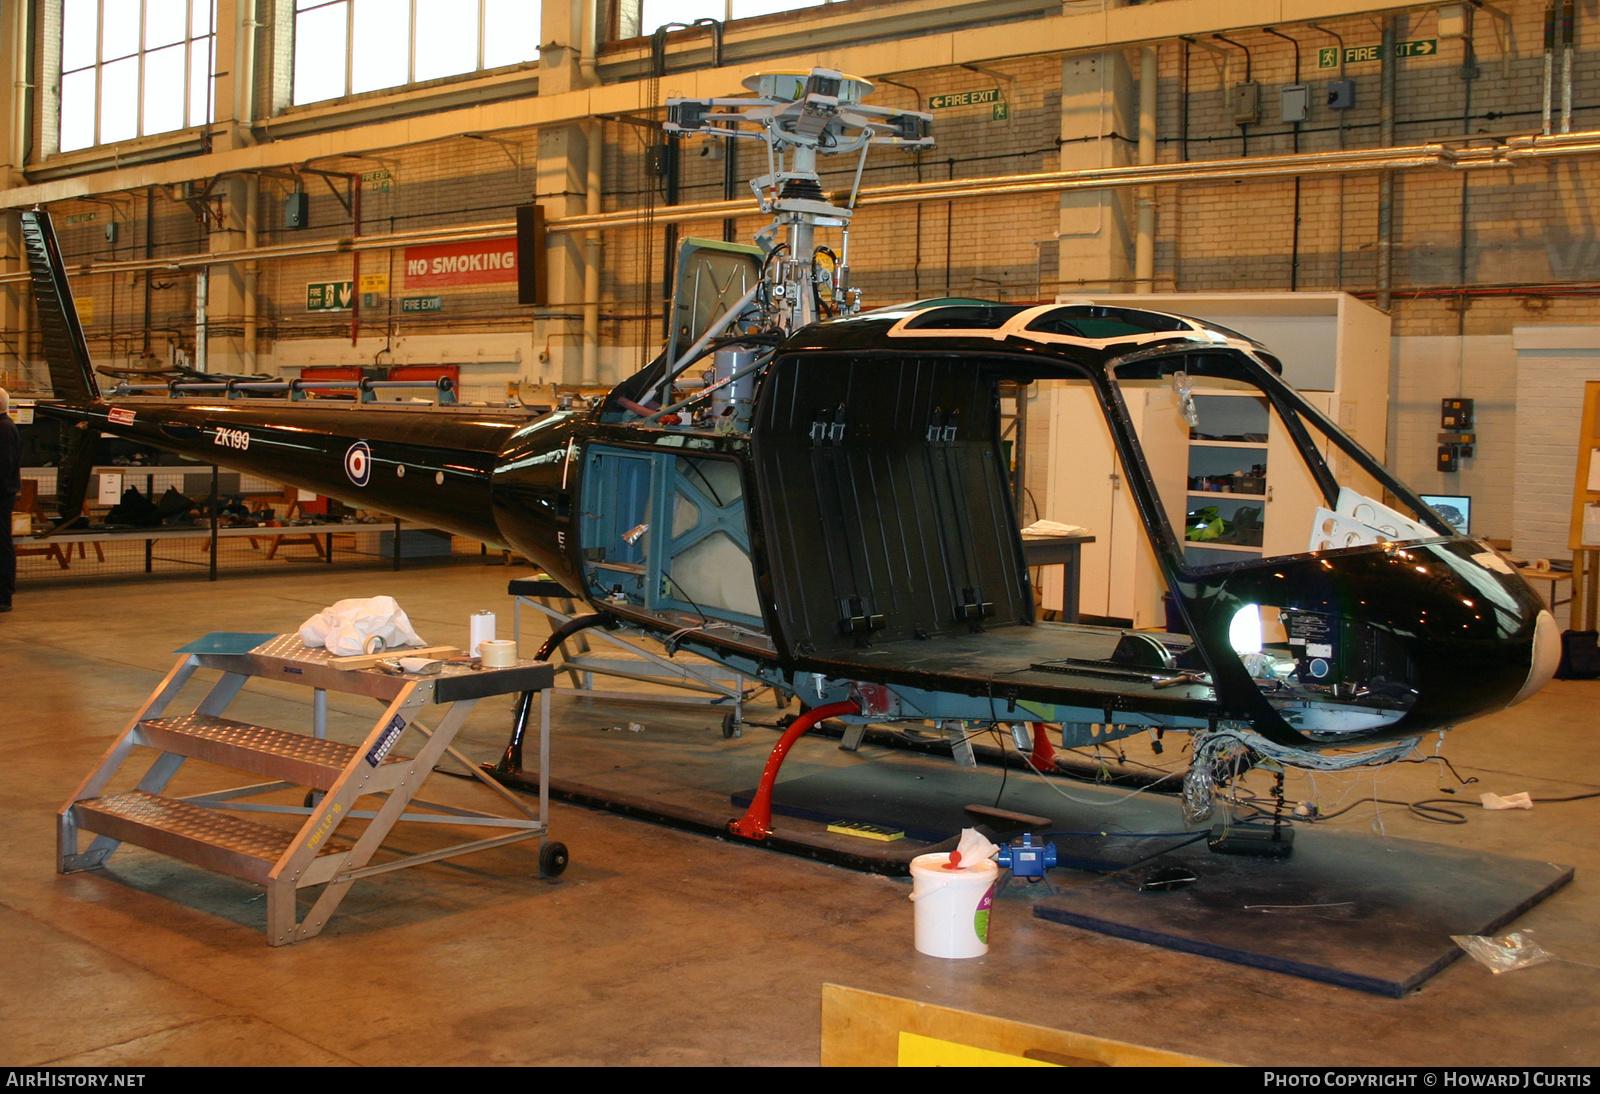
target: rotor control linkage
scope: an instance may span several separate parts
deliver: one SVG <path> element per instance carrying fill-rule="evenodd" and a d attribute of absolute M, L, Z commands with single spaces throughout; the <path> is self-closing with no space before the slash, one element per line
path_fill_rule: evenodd
<path fill-rule="evenodd" d="M 862 100 L 874 90 L 871 82 L 831 70 L 816 67 L 807 73 L 782 72 L 753 75 L 742 83 L 755 97 L 667 100 L 666 133 L 761 140 L 767 145 L 767 173 L 749 182 L 763 212 L 774 215 L 773 223 L 756 237 L 765 255 L 762 278 L 764 326 L 791 332 L 833 314 L 853 314 L 860 306 L 860 294 L 850 285 L 848 235 L 868 151 L 873 145 L 920 149 L 933 146 L 931 114 L 867 106 Z M 822 189 L 817 158 L 859 152 L 854 178 L 847 194 L 830 195 Z M 817 241 L 818 228 L 840 229 L 840 253 Z M 817 260 L 826 255 L 831 265 L 825 269 Z"/>

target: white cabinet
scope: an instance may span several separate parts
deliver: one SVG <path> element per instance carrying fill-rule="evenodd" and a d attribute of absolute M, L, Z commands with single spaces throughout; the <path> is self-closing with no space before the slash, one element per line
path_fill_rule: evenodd
<path fill-rule="evenodd" d="M 1321 491 L 1282 421 L 1272 413 L 1264 397 L 1241 391 L 1195 390 L 1194 397 L 1200 424 L 1189 432 L 1186 492 L 1185 556 L 1190 565 L 1204 566 L 1236 561 L 1239 556 L 1271 557 L 1306 551 L 1315 510 L 1324 503 Z M 1197 519 L 1212 507 L 1225 523 L 1220 536 Z M 1305 397 L 1320 409 L 1326 410 L 1326 396 L 1312 391 Z M 1317 445 L 1326 458 L 1327 443 Z"/>
<path fill-rule="evenodd" d="M 1048 383 L 1050 469 L 1044 515 L 1051 520 L 1087 527 L 1096 539 L 1080 548 L 1079 607 L 1081 615 L 1130 620 L 1135 627 L 1164 627 L 1163 581 L 1116 453 L 1099 403 L 1087 382 L 1053 381 Z M 1173 392 L 1164 388 L 1124 389 L 1124 396 L 1150 470 L 1174 528 L 1181 528 L 1184 516 L 1184 478 L 1189 438 Z M 1060 605 L 1062 572 L 1051 566 L 1044 571 L 1044 604 Z"/>

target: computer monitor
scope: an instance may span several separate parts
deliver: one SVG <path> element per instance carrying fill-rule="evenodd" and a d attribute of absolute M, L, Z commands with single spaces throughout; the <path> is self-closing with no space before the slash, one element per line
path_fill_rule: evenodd
<path fill-rule="evenodd" d="M 1420 499 L 1462 535 L 1470 535 L 1471 497 L 1462 495 L 1420 495 Z"/>

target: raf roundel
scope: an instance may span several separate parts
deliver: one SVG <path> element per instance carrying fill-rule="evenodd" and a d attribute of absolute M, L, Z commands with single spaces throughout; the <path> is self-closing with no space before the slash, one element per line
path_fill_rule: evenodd
<path fill-rule="evenodd" d="M 370 449 L 365 441 L 355 441 L 347 451 L 344 458 L 344 468 L 348 478 L 358 487 L 365 487 L 370 480 L 372 468 L 372 458 Z"/>

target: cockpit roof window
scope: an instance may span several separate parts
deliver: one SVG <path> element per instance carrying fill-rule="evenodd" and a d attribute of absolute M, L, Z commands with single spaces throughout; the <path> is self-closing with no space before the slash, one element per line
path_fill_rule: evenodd
<path fill-rule="evenodd" d="M 902 329 L 943 330 L 953 329 L 966 330 L 996 330 L 1026 308 L 1019 305 L 964 305 L 932 308 L 906 321 Z"/>
<path fill-rule="evenodd" d="M 1194 376 L 1254 383 L 1253 378 L 1245 362 L 1236 354 L 1225 352 L 1173 354 L 1168 347 L 1123 360 L 1115 366 L 1114 373 L 1118 380 L 1145 380 L 1165 378 L 1180 370 Z"/>
<path fill-rule="evenodd" d="M 1263 345 L 1257 339 L 1207 319 L 1208 320 L 1195 320 L 1211 330 L 1227 337 L 1258 346 Z"/>
<path fill-rule="evenodd" d="M 1154 332 L 1190 330 L 1190 325 L 1182 319 L 1157 313 L 1094 305 L 1068 305 L 1044 313 L 1029 323 L 1026 329 L 1033 332 L 1097 339 L 1104 339 L 1135 336 Z"/>

